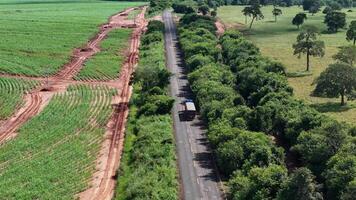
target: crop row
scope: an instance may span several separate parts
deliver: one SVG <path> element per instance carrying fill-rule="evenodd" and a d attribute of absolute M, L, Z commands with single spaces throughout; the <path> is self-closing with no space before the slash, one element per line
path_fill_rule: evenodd
<path fill-rule="evenodd" d="M 55 95 L 48 105 L 40 114 L 29 121 L 19 129 L 17 138 L 8 142 L 1 146 L 0 151 L 0 196 L 4 199 L 59 199 L 73 199 L 75 195 L 89 186 L 88 183 L 95 168 L 95 161 L 98 154 L 105 130 L 105 126 L 112 111 L 110 104 L 115 91 L 106 87 L 92 87 L 80 85 L 68 88 L 67 92 Z"/>
<path fill-rule="evenodd" d="M 88 60 L 85 64 L 83 68 L 79 73 L 75 79 L 80 80 L 88 80 L 92 79 L 99 80 L 111 80 L 117 78 L 120 71 L 122 65 L 125 59 L 125 51 L 129 44 L 129 39 L 131 35 L 132 31 L 131 29 L 118 29 L 109 33 L 106 39 L 100 43 L 100 47 L 101 51 Z"/>
<path fill-rule="evenodd" d="M 37 85 L 38 85 L 38 82 L 34 81 L 30 81 L 19 79 L 4 78 L 0 78 L 0 120 L 3 120 L 11 116 L 18 106 L 19 107 L 23 103 L 23 99 L 24 93 L 32 89 Z"/>
<path fill-rule="evenodd" d="M 162 199 L 169 200 L 178 199 L 178 185 L 174 142 L 173 135 L 172 120 L 169 114 L 174 101 L 166 94 L 169 74 L 166 70 L 164 63 L 163 30 L 163 23 L 156 21 L 151 21 L 148 26 L 148 30 L 142 39 L 142 46 L 140 50 L 140 61 L 135 78 L 134 91 L 133 97 L 130 108 L 130 115 L 126 133 L 124 152 L 119 171 L 118 186 L 116 193 L 116 199 L 120 200 L 133 199 Z M 147 41 L 154 38 L 154 41 Z"/>
<path fill-rule="evenodd" d="M 74 48 L 83 46 L 98 30 L 98 25 L 107 22 L 108 17 L 127 8 L 137 6 L 143 4 L 140 2 L 124 2 L 89 0 L 81 1 L 62 1 L 66 3 L 46 1 L 40 3 L 34 2 L 10 1 L 3 2 L 0 15 L 2 31 L 0 33 L 2 40 L 0 44 L 0 73 L 18 74 L 34 76 L 44 76 L 50 74 L 55 74 L 61 67 L 70 60 L 70 56 Z"/>

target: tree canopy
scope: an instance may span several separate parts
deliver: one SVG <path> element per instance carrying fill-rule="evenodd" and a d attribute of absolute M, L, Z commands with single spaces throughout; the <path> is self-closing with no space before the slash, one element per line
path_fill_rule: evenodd
<path fill-rule="evenodd" d="M 312 26 L 305 26 L 301 32 L 297 37 L 297 42 L 293 45 L 294 51 L 294 55 L 298 55 L 299 58 L 301 54 L 306 54 L 307 58 L 307 69 L 305 70 L 309 71 L 310 69 L 310 56 L 314 56 L 323 57 L 325 53 L 324 51 L 325 47 L 324 42 L 322 41 L 317 40 L 317 36 L 319 33 L 316 27 Z"/>
<path fill-rule="evenodd" d="M 307 15 L 304 13 L 299 13 L 293 18 L 292 23 L 292 24 L 297 26 L 298 30 L 301 24 L 302 25 L 307 18 Z"/>
<path fill-rule="evenodd" d="M 346 26 L 346 14 L 341 12 L 333 11 L 328 13 L 327 13 L 325 17 L 324 22 L 328 27 L 328 30 L 333 33 L 334 33 L 338 31 L 338 29 L 343 28 Z"/>
<path fill-rule="evenodd" d="M 341 96 L 341 104 L 344 105 L 345 103 L 345 96 L 352 94 L 356 88 L 356 68 L 349 66 L 351 65 L 340 63 L 335 63 L 337 64 L 332 64 L 323 72 L 320 75 L 315 81 L 316 87 L 312 94 L 319 96 L 333 97 L 337 97 Z"/>
<path fill-rule="evenodd" d="M 346 33 L 346 37 L 347 41 L 353 41 L 353 45 L 355 45 L 356 41 L 356 21 L 351 21 L 350 25 Z"/>

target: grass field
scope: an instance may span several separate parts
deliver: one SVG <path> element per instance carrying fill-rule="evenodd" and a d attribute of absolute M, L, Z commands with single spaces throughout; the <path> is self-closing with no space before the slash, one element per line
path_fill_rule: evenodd
<path fill-rule="evenodd" d="M 90 79 L 101 80 L 109 80 L 117 78 L 120 70 L 125 58 L 125 51 L 129 45 L 129 39 L 131 35 L 132 31 L 131 29 L 118 29 L 109 33 L 106 39 L 100 44 L 101 52 L 95 55 L 87 61 L 80 72 L 75 79 L 80 80 Z"/>
<path fill-rule="evenodd" d="M 301 59 L 293 55 L 292 43 L 295 43 L 299 31 L 291 22 L 296 13 L 302 12 L 302 7 L 297 7 L 281 8 L 283 14 L 277 18 L 277 22 L 274 22 L 274 17 L 272 13 L 273 6 L 262 7 L 262 11 L 265 17 L 263 20 L 256 21 L 250 31 L 245 25 L 245 17 L 242 13 L 243 6 L 226 6 L 218 8 L 218 16 L 226 24 L 228 28 L 236 28 L 243 31 L 247 37 L 257 44 L 263 54 L 281 62 L 286 66 L 288 74 L 297 74 L 304 73 L 306 68 L 306 59 L 302 55 Z M 332 57 L 338 50 L 339 46 L 350 44 L 345 38 L 345 34 L 346 30 L 341 30 L 336 34 L 325 34 L 326 26 L 323 22 L 325 16 L 320 12 L 313 16 L 309 13 L 305 24 L 309 24 L 317 26 L 322 33 L 319 38 L 325 42 L 326 50 L 326 55 L 322 58 L 311 58 L 311 75 L 300 77 L 288 78 L 290 85 L 294 88 L 294 92 L 297 98 L 301 99 L 321 111 L 342 121 L 354 123 L 356 120 L 356 102 L 348 102 L 348 105 L 344 106 L 339 105 L 340 98 L 323 98 L 313 97 L 310 95 L 315 86 L 312 85 L 315 78 L 330 64 L 334 62 Z M 348 10 L 342 10 L 347 13 L 347 21 L 356 20 L 356 9 L 353 9 L 353 12 L 346 12 Z M 249 17 L 247 21 L 249 23 L 251 19 Z"/>
<path fill-rule="evenodd" d="M 13 114 L 13 113 L 23 102 L 23 97 L 24 93 L 35 87 L 38 83 L 39 82 L 33 81 L 29 81 L 18 79 L 4 78 L 0 78 L 0 120 L 2 120 L 6 119 Z"/>
<path fill-rule="evenodd" d="M 0 151 L 0 199 L 14 200 L 19 199 L 75 199 L 74 195 L 80 192 L 87 187 L 90 180 L 95 169 L 95 161 L 97 157 L 104 134 L 107 121 L 112 110 L 110 104 L 115 91 L 106 87 L 91 87 L 79 85 L 81 86 L 70 87 L 65 94 L 56 95 L 42 112 L 20 128 L 18 137 L 1 146 Z"/>
<path fill-rule="evenodd" d="M 111 1 L 89 0 L 52 0 L 36 1 L 14 0 L 0 0 L 0 38 L 2 38 L 0 45 L 0 73 L 23 74 L 34 76 L 41 76 L 55 73 L 61 66 L 67 62 L 71 53 L 73 48 L 81 46 L 98 31 L 98 25 L 107 22 L 108 17 L 126 8 L 144 4 L 141 2 L 123 2 Z"/>

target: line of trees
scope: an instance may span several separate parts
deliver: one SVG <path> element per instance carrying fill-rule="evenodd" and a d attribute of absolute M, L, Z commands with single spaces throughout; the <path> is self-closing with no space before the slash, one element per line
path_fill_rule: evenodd
<path fill-rule="evenodd" d="M 121 163 L 118 182 L 117 199 L 162 199 L 173 200 L 178 199 L 178 186 L 174 140 L 173 135 L 172 121 L 170 113 L 174 100 L 167 93 L 167 87 L 170 75 L 165 66 L 165 60 L 163 34 L 164 26 L 162 22 L 158 21 L 149 21 L 147 32 L 142 36 L 140 51 L 140 62 L 134 78 L 134 90 L 130 108 L 130 113 L 125 144 L 125 150 L 123 159 Z"/>
<path fill-rule="evenodd" d="M 228 31 L 218 39 L 215 35 L 215 18 L 193 14 L 189 14 L 181 17 L 179 30 L 180 42 L 184 55 L 187 67 L 190 71 L 188 77 L 202 116 L 208 125 L 208 138 L 216 154 L 218 167 L 222 174 L 227 177 L 230 190 L 229 199 L 350 199 L 353 195 L 356 177 L 356 155 L 353 149 L 356 149 L 355 129 L 327 117 L 294 98 L 292 88 L 288 85 L 283 65 L 262 56 L 258 48 L 251 42 L 243 38 L 239 32 Z M 286 153 L 293 158 L 285 157 Z M 279 148 L 276 143 L 280 144 Z"/>

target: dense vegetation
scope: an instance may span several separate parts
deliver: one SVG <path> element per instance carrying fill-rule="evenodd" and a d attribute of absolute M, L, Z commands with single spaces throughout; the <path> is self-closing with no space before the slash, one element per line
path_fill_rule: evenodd
<path fill-rule="evenodd" d="M 160 199 L 171 200 L 178 199 L 178 185 L 176 165 L 175 148 L 173 134 L 172 121 L 170 113 L 173 103 L 173 99 L 167 95 L 167 86 L 169 79 L 169 74 L 165 67 L 164 49 L 163 40 L 163 24 L 159 21 L 151 21 L 148 26 L 148 30 L 142 39 L 142 45 L 140 51 L 140 60 L 134 82 L 134 91 L 130 109 L 130 115 L 126 133 L 124 155 L 121 163 L 118 180 L 118 187 L 116 195 L 116 199 Z"/>
<path fill-rule="evenodd" d="M 8 118 L 15 111 L 17 107 L 21 106 L 23 99 L 24 93 L 25 93 L 33 88 L 37 85 L 38 85 L 38 82 L 34 81 L 28 81 L 20 79 L 2 78 L 0 78 L 0 120 L 3 120 Z"/>
<path fill-rule="evenodd" d="M 125 51 L 129 45 L 129 39 L 131 35 L 132 30 L 128 29 L 118 29 L 113 31 L 108 34 L 107 38 L 100 43 L 100 47 L 101 51 L 88 60 L 85 64 L 82 69 L 77 76 L 76 79 L 81 80 L 91 79 L 100 80 L 111 80 L 117 78 L 124 60 L 125 56 Z"/>
<path fill-rule="evenodd" d="M 139 2 L 123 2 L 91 0 L 70 1 L 66 0 L 58 1 L 49 0 L 37 2 L 33 1 L 9 0 L 3 0 L 1 3 L 1 9 L 0 16 L 1 20 L 0 24 L 2 28 L 0 35 L 2 39 L 0 46 L 0 73 L 23 74 L 34 76 L 42 76 L 55 73 L 64 64 L 70 59 L 73 48 L 78 47 L 86 43 L 88 39 L 94 35 L 98 30 L 98 25 L 107 22 L 109 16 L 126 8 L 143 4 Z"/>
<path fill-rule="evenodd" d="M 115 90 L 104 87 L 91 87 L 79 85 L 68 88 L 67 92 L 56 95 L 39 115 L 33 118 L 19 129 L 17 138 L 8 142 L 1 146 L 0 151 L 0 195 L 2 199 L 59 199 L 74 199 L 74 196 L 88 187 L 91 180 L 92 174 L 95 170 L 95 162 L 100 149 L 107 122 L 112 110 L 110 105 L 112 97 L 115 93 Z"/>
<path fill-rule="evenodd" d="M 208 125 L 208 137 L 216 153 L 218 167 L 229 181 L 230 193 L 228 198 L 235 199 L 345 199 L 353 194 L 356 166 L 356 154 L 352 150 L 355 146 L 355 129 L 323 115 L 293 97 L 293 90 L 289 85 L 285 76 L 285 70 L 282 64 L 262 56 L 258 48 L 251 42 L 245 39 L 239 32 L 229 31 L 219 38 L 215 38 L 214 17 L 187 14 L 181 18 L 179 31 L 180 37 L 180 42 L 190 74 L 188 76 L 202 115 Z"/>

